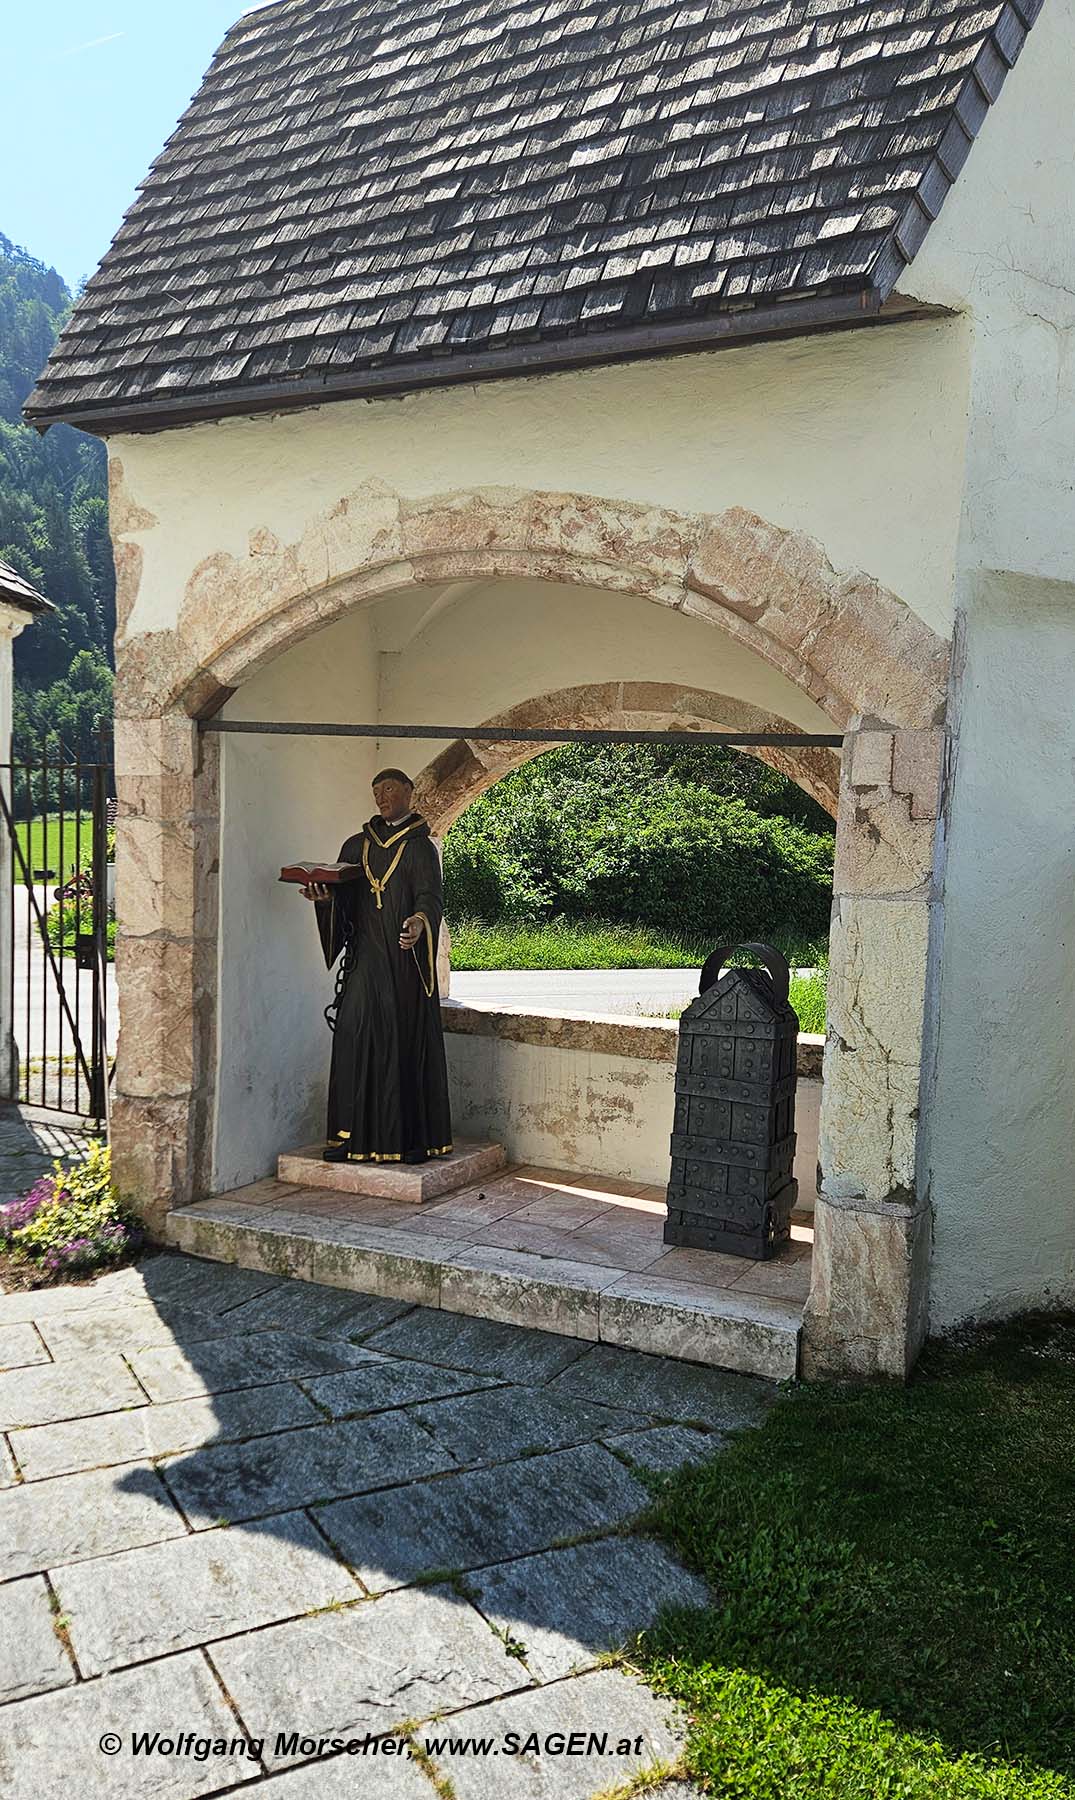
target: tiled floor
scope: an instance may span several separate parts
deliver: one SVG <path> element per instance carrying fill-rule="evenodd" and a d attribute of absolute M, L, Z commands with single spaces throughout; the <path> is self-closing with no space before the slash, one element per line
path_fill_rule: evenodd
<path fill-rule="evenodd" d="M 517 1166 L 423 1206 L 267 1180 L 171 1214 L 172 1239 L 179 1247 L 202 1254 L 278 1269 L 286 1239 L 300 1274 L 456 1311 L 515 1322 L 772 1376 L 793 1374 L 801 1310 L 809 1288 L 812 1232 L 806 1224 L 792 1225 L 792 1242 L 771 1262 L 668 1246 L 663 1241 L 665 1208 L 662 1188 L 535 1166 Z M 329 1249 L 338 1253 L 335 1273 Z"/>
<path fill-rule="evenodd" d="M 466 1242 L 682 1281 L 805 1302 L 809 1284 L 812 1230 L 794 1225 L 791 1245 L 768 1264 L 730 1255 L 667 1246 L 662 1239 L 666 1209 L 663 1188 L 527 1165 L 513 1167 L 503 1174 L 428 1205 L 410 1205 L 314 1190 L 291 1190 L 286 1198 L 287 1211 L 308 1209 L 350 1222 L 388 1225 L 420 1235 L 446 1235 Z"/>

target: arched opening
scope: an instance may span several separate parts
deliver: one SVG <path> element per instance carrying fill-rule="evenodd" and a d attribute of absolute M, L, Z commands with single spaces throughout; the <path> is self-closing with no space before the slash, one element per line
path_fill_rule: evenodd
<path fill-rule="evenodd" d="M 514 1160 L 542 1171 L 549 1191 L 540 1206 L 496 1223 L 496 1244 L 585 1260 L 594 1249 L 630 1249 L 639 1269 L 648 1250 L 650 1274 L 705 1276 L 706 1257 L 661 1255 L 680 1012 L 698 993 L 700 966 L 716 942 L 759 937 L 780 943 L 795 967 L 824 961 L 832 890 L 832 848 L 813 836 L 824 814 L 770 782 L 760 792 L 734 751 L 714 754 L 714 728 L 761 729 L 763 716 L 722 696 L 652 683 L 587 687 L 580 707 L 569 692 L 515 708 L 500 723 L 569 720 L 583 729 L 661 729 L 693 721 L 694 741 L 620 746 L 572 742 L 561 751 L 505 740 L 454 744 L 422 773 L 426 812 L 444 829 L 446 911 L 453 933 L 451 1004 L 445 1010 L 457 1127 L 468 1138 L 510 1141 Z M 723 1286 L 787 1302 L 806 1299 L 817 1172 L 823 1018 L 802 1024 L 797 1103 L 796 1203 L 791 1242 L 774 1262 L 755 1267 L 731 1257 L 710 1259 L 708 1268 Z M 807 750 L 806 781 L 823 794 L 839 760 L 825 750 Z M 583 1215 L 570 1184 L 607 1182 L 607 1196 L 585 1195 L 591 1216 Z M 795 979 L 791 996 L 800 1008 L 823 987 L 824 971 L 814 981 Z M 738 787 L 760 811 L 739 817 Z M 638 1217 L 640 1199 L 660 1215 Z M 652 781 L 652 807 L 641 792 Z"/>
<path fill-rule="evenodd" d="M 173 1197 L 252 1178 L 317 1104 L 324 1055 L 308 998 L 315 965 L 300 924 L 269 887 L 278 864 L 339 838 L 341 795 L 362 793 L 382 746 L 322 742 L 312 763 L 303 740 L 209 739 L 188 722 L 204 711 L 258 718 L 434 722 L 500 720 L 537 705 L 573 704 L 581 717 L 712 719 L 712 695 L 746 715 L 786 720 L 802 731 L 843 730 L 825 1113 L 820 1131 L 827 1209 L 813 1329 L 816 1366 L 840 1367 L 850 1341 L 870 1340 L 865 1360 L 890 1367 L 918 1331 L 910 1295 L 922 1257 L 924 1201 L 915 1188 L 915 1145 L 947 648 L 909 609 L 867 577 L 835 572 L 816 543 L 736 510 L 713 519 L 586 497 L 489 490 L 411 502 L 370 487 L 343 501 L 293 546 L 259 533 L 246 560 L 214 556 L 193 575 L 177 632 L 135 639 L 120 665 L 121 737 L 159 772 L 135 779 L 119 753 L 121 809 L 129 853 L 172 853 L 162 904 L 178 929 L 130 931 L 124 957 L 140 998 L 124 1011 L 116 1137 L 144 1160 L 138 1185 Z M 498 768 L 467 746 L 417 742 L 426 794 L 449 815 Z M 883 1319 L 854 1258 L 873 1219 L 907 1274 L 894 1271 Z M 168 1122 L 179 1142 L 169 1157 L 136 1149 L 136 1124 Z M 832 798 L 832 764 L 799 771 Z"/>
<path fill-rule="evenodd" d="M 522 702 L 496 716 L 474 721 L 482 727 L 599 729 L 646 732 L 658 731 L 792 733 L 791 721 L 743 701 L 676 682 L 647 681 L 610 681 L 563 689 Z M 542 753 L 543 746 L 505 740 L 457 740 L 441 751 L 417 773 L 416 802 L 438 835 L 445 833 L 470 803 L 508 772 Z M 828 748 L 749 746 L 744 750 L 793 780 L 835 818 L 839 796 L 839 755 Z"/>

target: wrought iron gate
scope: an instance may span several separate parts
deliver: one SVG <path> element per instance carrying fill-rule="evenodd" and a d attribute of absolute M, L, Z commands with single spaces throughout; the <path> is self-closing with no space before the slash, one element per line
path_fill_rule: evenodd
<path fill-rule="evenodd" d="M 0 977 L 4 999 L 3 1040 L 0 1044 L 0 1093 L 8 1100 L 39 1105 L 107 1125 L 116 1010 L 112 957 L 114 910 L 112 840 L 114 825 L 114 782 L 109 738 L 102 731 L 87 759 L 46 743 L 33 761 L 13 754 L 0 768 L 0 868 L 6 890 L 0 910 Z"/>

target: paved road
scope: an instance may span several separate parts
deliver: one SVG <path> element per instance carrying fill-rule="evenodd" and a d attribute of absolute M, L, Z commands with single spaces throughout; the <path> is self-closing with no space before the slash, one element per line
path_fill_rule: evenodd
<path fill-rule="evenodd" d="M 452 971 L 450 997 L 461 1002 L 480 1001 L 511 1008 L 544 1007 L 593 1013 L 662 1016 L 674 1008 L 681 1008 L 698 994 L 699 970 L 695 969 L 657 969 L 649 970 Z"/>
<path fill-rule="evenodd" d="M 14 967 L 14 1032 L 22 1067 L 28 1061 L 38 1066 L 44 1057 L 52 1066 L 75 1056 L 72 1027 L 64 1016 L 55 978 L 25 886 L 16 884 L 13 935 Z M 76 1019 L 88 1051 L 91 1031 L 93 984 L 92 972 L 76 970 L 74 955 L 68 953 L 58 960 L 62 971 L 64 991 L 72 1016 Z M 118 1024 L 114 967 L 110 964 L 106 971 L 109 1050 L 114 1053 Z M 34 893 L 42 913 L 46 913 L 53 900 L 54 884 L 35 887 Z M 41 1078 L 31 1079 L 31 1098 L 36 1098 Z M 45 1086 L 51 1099 L 55 1068 Z"/>
<path fill-rule="evenodd" d="M 89 1285 L 0 1298 L 0 1441 L 0 1569 L 7 1630 L 0 1637 L 0 1756 L 7 1800 L 59 1795 L 75 1768 L 86 1795 L 189 1800 L 278 1772 L 281 1800 L 435 1800 L 450 1780 L 457 1800 L 587 1800 L 681 1755 L 683 1719 L 609 1658 L 664 1607 L 706 1604 L 708 1591 L 655 1541 L 625 1531 L 651 1498 L 640 1475 L 718 1453 L 728 1432 L 760 1422 L 775 1390 L 760 1380 L 167 1253 Z M 608 1733 L 605 1754 L 519 1757 L 448 1750 L 445 1737 Z M 410 1736 L 429 1757 L 321 1753 L 317 1739 L 363 1740 Z M 171 1748 L 134 1755 L 132 1731 L 159 1731 Z M 175 1746 L 188 1735 L 224 1746 L 204 1760 Z M 688 1800 L 697 1790 L 680 1785 L 660 1792 Z"/>

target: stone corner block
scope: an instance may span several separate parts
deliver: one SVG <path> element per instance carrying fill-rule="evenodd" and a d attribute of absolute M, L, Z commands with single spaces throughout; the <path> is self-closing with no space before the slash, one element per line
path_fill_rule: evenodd
<path fill-rule="evenodd" d="M 858 1197 L 843 1198 L 822 1194 L 816 1205 L 812 1288 L 804 1311 L 801 1368 L 804 1379 L 887 1377 L 902 1381 L 908 1377 L 928 1331 L 928 1290 L 931 1231 L 931 1210 L 912 1196 L 871 1205 Z"/>
<path fill-rule="evenodd" d="M 935 820 L 940 814 L 946 739 L 945 730 L 939 728 L 930 730 L 900 730 L 895 733 L 892 772 L 892 785 L 894 793 L 908 798 L 911 820 Z"/>

